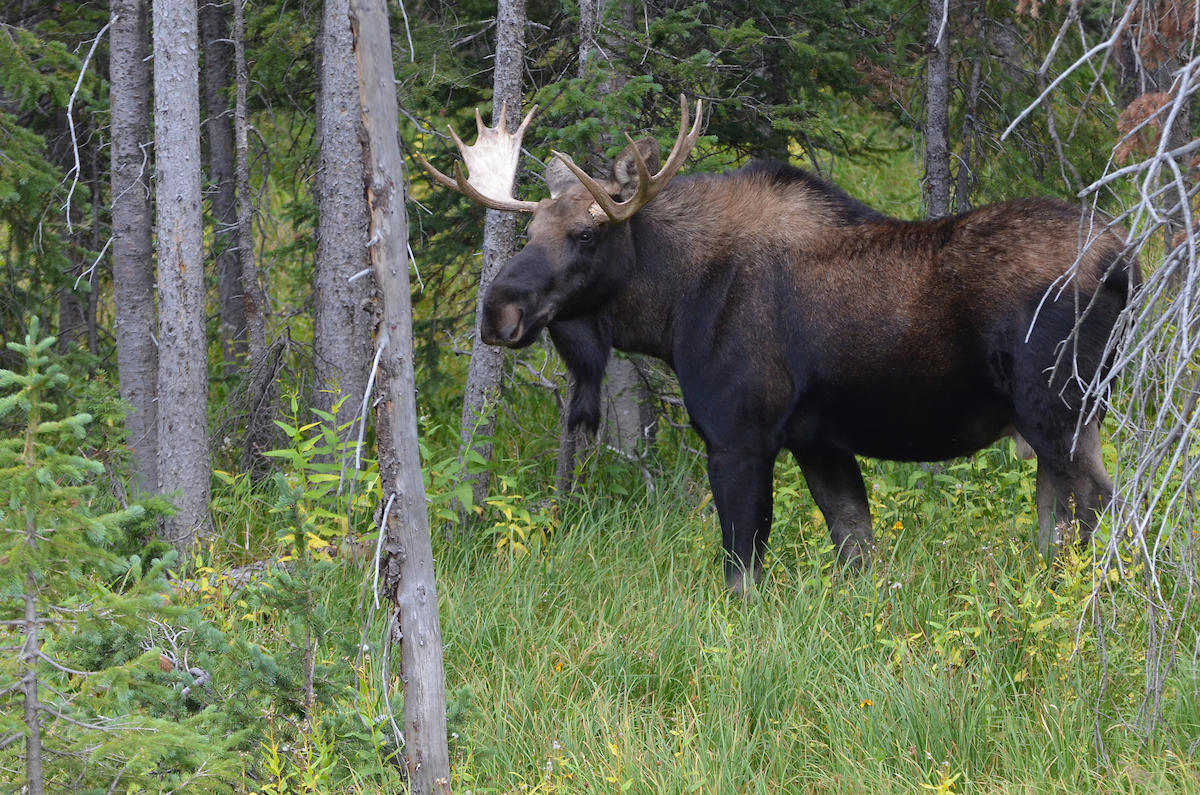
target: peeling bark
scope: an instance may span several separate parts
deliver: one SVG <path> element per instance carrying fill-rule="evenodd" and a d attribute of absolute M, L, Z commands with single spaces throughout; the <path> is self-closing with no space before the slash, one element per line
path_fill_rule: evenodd
<path fill-rule="evenodd" d="M 387 554 L 387 588 L 395 606 L 394 623 L 399 636 L 404 694 L 404 756 L 412 794 L 449 793 L 449 773 L 442 640 L 428 518 L 420 466 L 414 371 L 405 196 L 387 12 L 383 0 L 351 0 L 350 9 L 369 174 L 366 187 L 372 245 L 369 253 L 381 295 L 382 313 L 375 344 L 380 347 L 380 401 L 376 416 L 380 473 L 387 518 L 382 546 Z"/>

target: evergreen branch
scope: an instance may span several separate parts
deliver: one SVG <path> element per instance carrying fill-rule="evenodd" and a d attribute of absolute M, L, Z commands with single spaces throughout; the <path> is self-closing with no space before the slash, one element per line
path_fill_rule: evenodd
<path fill-rule="evenodd" d="M 80 720 L 69 715 L 61 710 L 43 702 L 39 702 L 36 707 L 42 711 L 56 718 L 81 728 L 94 731 L 115 731 L 124 730 L 135 731 L 144 727 L 115 725 L 115 719 L 102 719 L 112 722 L 105 724 L 95 724 Z"/>
<path fill-rule="evenodd" d="M 36 653 L 36 656 L 49 664 L 53 667 L 67 674 L 82 676 L 90 676 L 96 672 L 91 672 L 76 670 L 63 665 L 49 656 L 39 649 Z"/>

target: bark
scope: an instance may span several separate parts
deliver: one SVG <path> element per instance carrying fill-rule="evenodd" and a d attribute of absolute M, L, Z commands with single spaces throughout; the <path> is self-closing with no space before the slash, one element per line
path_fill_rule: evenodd
<path fill-rule="evenodd" d="M 25 728 L 28 732 L 26 739 L 26 791 L 32 795 L 41 795 L 44 791 L 43 754 L 40 716 L 41 708 L 39 697 L 38 667 L 40 646 L 37 606 L 38 584 L 36 575 L 31 571 L 26 574 L 24 600 L 25 616 L 25 641 L 21 656 Z M 30 510 L 26 523 L 26 542 L 33 551 L 37 545 L 37 530 Z"/>
<path fill-rule="evenodd" d="M 208 377 L 206 355 L 200 159 L 197 8 L 192 0 L 153 0 L 154 44 L 154 94 L 156 169 L 156 231 L 158 255 L 159 346 L 158 373 L 158 432 L 164 442 L 159 451 L 159 484 L 161 492 L 173 497 L 178 512 L 165 521 L 164 537 L 178 548 L 185 549 L 209 529 L 208 508 L 211 470 L 208 455 L 207 410 Z"/>
<path fill-rule="evenodd" d="M 265 293 L 255 264 L 252 221 L 253 204 L 250 190 L 246 98 L 248 76 L 245 62 L 243 0 L 234 0 L 234 39 L 236 93 L 234 117 L 237 200 L 237 251 L 242 281 L 247 350 L 249 358 L 248 395 L 243 466 L 249 470 L 263 470 L 266 461 L 261 454 L 272 447 L 275 427 L 273 423 L 276 401 L 276 371 L 273 358 L 268 356 L 265 326 Z"/>
<path fill-rule="evenodd" d="M 201 0 L 198 13 L 203 56 L 202 86 L 205 112 L 204 133 L 206 140 L 210 203 L 213 220 L 212 247 L 217 283 L 220 340 L 224 357 L 226 376 L 238 373 L 247 352 L 246 327 L 241 265 L 237 250 L 237 211 L 235 181 L 236 170 L 233 117 L 227 96 L 232 80 L 234 52 L 229 36 L 226 7 L 220 3 Z"/>
<path fill-rule="evenodd" d="M 981 81 L 982 54 L 980 52 L 974 60 L 971 77 L 967 93 L 965 114 L 963 120 L 961 158 L 956 174 L 955 195 L 955 213 L 967 213 L 972 209 L 970 194 L 974 184 L 974 165 L 978 159 L 978 135 L 976 122 Z"/>
<path fill-rule="evenodd" d="M 925 99 L 925 174 L 924 187 L 928 218 L 944 217 L 950 213 L 951 182 L 948 140 L 950 94 L 949 67 L 949 28 L 946 4 L 949 0 L 931 0 L 926 38 L 927 76 Z"/>
<path fill-rule="evenodd" d="M 347 0 L 327 0 L 324 5 L 320 46 L 320 89 L 317 101 L 316 138 L 319 151 L 314 195 L 319 209 L 314 280 L 314 407 L 329 412 L 342 396 L 347 396 L 345 415 L 358 412 L 367 383 L 372 356 L 371 343 L 373 277 L 368 275 L 351 282 L 350 278 L 369 266 L 367 251 L 367 212 L 364 198 L 360 108 Z"/>
<path fill-rule="evenodd" d="M 58 293 L 59 300 L 58 348 L 60 353 L 66 354 L 77 347 L 87 334 L 87 306 L 83 297 L 73 286 L 74 281 L 80 276 L 85 266 L 76 265 L 69 270 L 67 277 L 71 283 L 61 288 Z"/>
<path fill-rule="evenodd" d="M 66 268 L 62 278 L 62 285 L 57 289 L 58 305 L 57 346 L 60 353 L 66 354 L 77 348 L 87 333 L 87 314 L 86 299 L 75 284 L 90 263 L 78 253 L 85 250 L 87 239 L 81 226 L 83 219 L 79 211 L 77 201 L 68 202 L 64 209 L 70 228 L 63 235 L 67 250 L 72 252 L 72 263 Z M 80 150 L 89 138 L 83 128 L 86 120 L 80 118 L 72 139 L 70 112 L 64 107 L 56 113 L 56 129 L 50 149 L 53 160 L 68 177 L 68 182 L 82 180 L 84 175 L 76 170 L 77 161 L 81 167 L 86 157 Z M 78 197 L 77 189 L 73 194 Z"/>
<path fill-rule="evenodd" d="M 485 218 L 482 262 L 471 356 L 464 396 L 461 426 L 461 458 L 465 459 L 466 450 L 470 447 L 485 461 L 490 461 L 493 453 L 492 438 L 495 432 L 496 406 L 500 395 L 504 355 L 503 349 L 484 344 L 480 337 L 483 297 L 501 267 L 516 251 L 516 214 L 488 209 Z M 525 56 L 524 28 L 526 23 L 525 0 L 500 0 L 497 12 L 497 39 L 493 80 L 493 98 L 492 119 L 497 120 L 507 104 L 506 126 L 510 131 L 516 129 L 522 118 L 522 94 L 521 81 Z M 490 473 L 484 470 L 470 477 L 474 505 L 482 504 L 488 493 Z M 465 511 L 460 510 L 460 527 L 465 519 Z"/>
<path fill-rule="evenodd" d="M 1115 69 L 1117 102 L 1120 108 L 1124 109 L 1135 99 L 1146 91 L 1145 71 L 1140 67 L 1136 46 L 1135 37 L 1130 29 L 1116 41 L 1113 49 Z"/>
<path fill-rule="evenodd" d="M 602 396 L 603 419 L 600 433 L 605 443 L 627 456 L 636 456 L 647 438 L 647 429 L 652 426 L 654 419 L 654 408 L 649 391 L 635 361 L 623 357 L 614 359 L 608 364 Z"/>
<path fill-rule="evenodd" d="M 103 195 L 103 177 L 101 173 L 101 156 L 98 145 L 89 146 L 89 183 L 92 199 L 92 217 L 90 247 L 92 251 L 99 251 L 103 248 L 101 218 L 102 207 L 100 199 Z M 92 268 L 88 281 L 89 285 L 86 314 L 87 320 L 87 342 L 89 352 L 94 356 L 99 356 L 99 334 L 97 313 L 99 302 L 99 292 L 95 269 Z"/>
<path fill-rule="evenodd" d="M 403 166 L 398 135 L 398 120 L 387 13 L 383 0 L 351 0 L 350 8 L 369 172 L 367 187 L 371 239 L 370 256 L 382 300 L 382 315 L 375 342 L 383 352 L 380 360 L 381 396 L 376 418 L 381 479 L 387 519 L 383 547 L 387 555 L 387 588 L 395 604 L 394 623 L 399 635 L 404 693 L 405 762 L 413 794 L 450 792 L 442 647 L 433 559 L 418 445 Z"/>
<path fill-rule="evenodd" d="M 125 420 L 126 439 L 132 454 L 132 492 L 148 493 L 158 486 L 157 413 L 156 390 L 158 355 L 154 340 L 156 331 L 149 170 L 151 105 L 147 0 L 113 0 L 111 8 L 110 55 L 112 243 L 114 327 L 121 398 L 131 406 Z"/>

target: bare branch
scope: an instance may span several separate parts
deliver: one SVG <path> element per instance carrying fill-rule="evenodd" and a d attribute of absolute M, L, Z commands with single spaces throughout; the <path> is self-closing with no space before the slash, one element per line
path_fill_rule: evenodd
<path fill-rule="evenodd" d="M 66 114 L 70 133 L 74 163 L 70 172 L 71 182 L 63 207 L 65 211 L 68 233 L 73 231 L 72 223 L 70 215 L 70 206 L 74 191 L 78 184 L 81 167 L 79 149 L 73 115 L 73 109 L 74 103 L 91 59 L 101 39 L 111 25 L 111 21 L 103 26 L 92 41 L 91 46 L 80 68 L 78 78 L 67 103 Z"/>

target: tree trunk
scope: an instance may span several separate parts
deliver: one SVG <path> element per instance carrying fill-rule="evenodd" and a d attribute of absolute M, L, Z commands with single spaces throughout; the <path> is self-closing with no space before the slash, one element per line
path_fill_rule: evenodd
<path fill-rule="evenodd" d="M 647 431 L 654 423 L 654 412 L 649 391 L 635 361 L 629 358 L 613 358 L 607 367 L 602 396 L 603 419 L 600 432 L 604 442 L 627 457 L 637 457 L 648 437 Z"/>
<path fill-rule="evenodd" d="M 276 405 L 276 370 L 273 357 L 268 357 L 265 326 L 265 292 L 255 264 L 252 219 L 253 206 L 250 187 L 248 147 L 248 126 L 246 100 L 248 78 L 244 52 L 245 35 L 243 9 L 244 0 L 233 0 L 234 26 L 233 34 L 236 86 L 234 120 L 237 197 L 237 251 L 242 281 L 243 307 L 246 325 L 246 343 L 249 360 L 247 413 L 243 465 L 248 470 L 261 470 L 266 462 L 261 453 L 273 446 L 275 427 L 273 423 Z"/>
<path fill-rule="evenodd" d="M 925 99 L 925 191 L 927 218 L 943 218 L 950 213 L 951 182 L 948 141 L 950 90 L 949 77 L 949 29 L 947 7 L 948 0 L 931 0 L 926 38 L 927 76 Z"/>
<path fill-rule="evenodd" d="M 59 302 L 58 349 L 60 353 L 65 354 L 78 347 L 82 340 L 86 339 L 87 329 L 87 306 L 84 298 L 72 285 L 83 272 L 87 265 L 77 264 L 68 269 L 67 277 L 72 283 L 62 287 L 58 292 Z"/>
<path fill-rule="evenodd" d="M 971 77 L 967 92 L 965 111 L 962 130 L 961 158 L 956 175 L 955 198 L 955 213 L 966 213 L 972 209 L 970 195 L 974 185 L 974 168 L 978 160 L 978 135 L 976 122 L 981 81 L 982 53 L 977 53 L 973 61 Z"/>
<path fill-rule="evenodd" d="M 405 760 L 411 791 L 417 795 L 450 791 L 442 647 L 433 559 L 419 454 L 413 354 L 403 161 L 399 146 L 398 119 L 387 13 L 383 0 L 350 0 L 351 20 L 357 64 L 358 87 L 366 135 L 366 161 L 371 165 L 367 189 L 372 244 L 369 251 L 382 301 L 382 316 L 375 342 L 384 353 L 380 360 L 382 401 L 376 415 L 380 469 L 387 520 L 383 547 L 387 554 L 387 588 L 395 603 L 395 626 L 400 645 L 404 694 Z"/>
<path fill-rule="evenodd" d="M 243 366 L 247 352 L 246 325 L 241 266 L 237 250 L 237 211 L 235 181 L 235 151 L 233 119 L 226 94 L 232 83 L 232 66 L 234 53 L 229 36 L 226 7 L 221 4 L 203 0 L 199 4 L 199 26 L 204 59 L 202 75 L 205 118 L 204 131 L 208 146 L 207 157 L 210 186 L 208 190 L 213 220 L 212 249 L 218 289 L 219 334 L 227 375 L 235 375 Z"/>
<path fill-rule="evenodd" d="M 464 460 L 469 446 L 485 461 L 490 461 L 493 454 L 492 438 L 495 432 L 496 406 L 501 393 L 504 350 L 484 344 L 479 336 L 484 295 L 502 265 L 515 254 L 517 214 L 488 209 L 485 218 L 481 271 L 470 359 L 461 420 L 460 459 Z M 525 55 L 524 29 L 526 22 L 525 0 L 499 0 L 497 15 L 497 38 L 493 79 L 493 126 L 507 105 L 505 124 L 508 130 L 515 130 L 522 119 L 522 77 Z M 482 504 L 488 492 L 491 473 L 484 471 L 471 476 L 473 504 Z M 465 510 L 460 509 L 460 527 L 465 525 Z"/>
<path fill-rule="evenodd" d="M 319 212 L 314 280 L 314 407 L 329 412 L 342 395 L 348 396 L 342 416 L 357 414 L 366 388 L 372 356 L 371 343 L 373 277 L 369 275 L 350 282 L 350 278 L 369 266 L 367 251 L 367 213 L 364 198 L 360 108 L 347 0 L 328 0 L 324 4 L 320 49 L 320 87 L 317 99 L 316 133 L 318 160 L 314 192 Z"/>
<path fill-rule="evenodd" d="M 68 201 L 63 209 L 68 222 L 68 230 L 61 235 L 73 262 L 65 268 L 62 278 L 63 282 L 57 291 L 58 303 L 57 348 L 64 355 L 78 347 L 87 333 L 86 297 L 78 289 L 77 282 L 89 265 L 83 252 L 86 248 L 86 238 L 82 225 L 83 220 L 77 201 Z M 81 172 L 86 155 L 81 150 L 90 138 L 82 128 L 84 120 L 80 118 L 80 126 L 72 133 L 72 119 L 69 110 L 64 108 L 56 113 L 56 131 L 51 140 L 50 150 L 53 160 L 67 176 L 67 182 L 82 181 L 84 176 Z M 78 192 L 71 192 L 78 199 Z"/>
<path fill-rule="evenodd" d="M 102 204 L 100 200 L 104 188 L 101 164 L 102 157 L 99 151 L 99 146 L 89 146 L 89 187 L 91 194 L 92 219 L 90 241 L 91 251 L 101 251 L 103 246 L 102 239 Z M 89 351 L 94 357 L 99 357 L 99 334 L 97 313 L 100 293 L 95 267 L 92 267 L 88 278 L 89 286 L 86 315 L 87 319 L 87 342 Z"/>
<path fill-rule="evenodd" d="M 147 0 L 113 0 L 111 8 L 110 55 L 112 244 L 114 327 L 121 398 L 132 407 L 125 418 L 126 440 L 132 452 L 132 488 L 135 493 L 149 493 L 158 486 L 157 413 L 156 390 L 158 355 L 155 340 L 156 329 L 149 173 L 151 105 Z"/>
<path fill-rule="evenodd" d="M 39 619 L 37 612 L 38 580 L 34 572 L 29 570 L 25 578 L 24 606 L 25 610 L 25 639 L 21 655 L 22 683 L 25 727 L 28 733 L 26 737 L 26 791 L 32 795 L 42 795 L 44 791 L 43 754 L 40 715 L 42 708 L 39 697 L 38 665 L 40 648 Z M 31 508 L 27 508 L 25 539 L 32 552 L 37 546 L 37 531 Z M 27 453 L 29 448 L 31 433 L 27 437 Z M 30 423 L 30 429 L 36 427 L 36 423 Z"/>
<path fill-rule="evenodd" d="M 199 128 L 197 5 L 190 0 L 153 0 L 155 127 L 159 323 L 158 396 L 158 436 L 166 442 L 159 449 L 159 491 L 173 498 L 178 512 L 165 521 L 165 539 L 184 550 L 209 528 L 208 509 L 211 470 L 208 455 L 207 412 L 208 375 L 206 353 Z"/>

